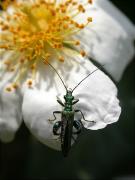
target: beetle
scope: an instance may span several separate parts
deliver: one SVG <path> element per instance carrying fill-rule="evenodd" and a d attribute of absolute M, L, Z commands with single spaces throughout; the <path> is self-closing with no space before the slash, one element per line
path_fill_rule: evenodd
<path fill-rule="evenodd" d="M 82 111 L 78 109 L 74 109 L 73 106 L 80 101 L 78 100 L 80 99 L 75 99 L 73 95 L 74 90 L 85 80 L 91 75 L 98 70 L 100 69 L 98 68 L 97 68 L 85 77 L 72 89 L 67 89 L 67 88 L 63 80 L 55 68 L 48 62 L 47 63 L 56 73 L 59 77 L 66 90 L 66 95 L 65 93 L 64 98 L 65 102 L 63 103 L 58 97 L 57 101 L 63 108 L 63 110 L 61 111 L 54 111 L 53 113 L 54 119 L 48 120 L 50 121 L 54 121 L 58 118 L 56 118 L 56 114 L 60 114 L 61 115 L 61 119 L 60 121 L 56 121 L 53 126 L 53 133 L 54 135 L 58 135 L 60 136 L 61 144 L 61 149 L 64 157 L 67 157 L 69 152 L 71 148 L 71 144 L 72 138 L 75 142 L 76 141 L 74 137 L 73 138 L 73 134 L 77 134 L 76 135 L 81 133 L 83 125 L 82 124 L 81 120 L 74 120 L 74 117 L 76 113 L 80 113 L 84 121 L 86 121 L 93 124 L 96 122 L 94 121 L 92 121 L 86 120 L 84 116 Z M 73 128 L 77 130 L 73 132 Z M 103 64 L 102 68 L 104 66 Z M 60 132 L 58 131 L 61 130 Z"/>

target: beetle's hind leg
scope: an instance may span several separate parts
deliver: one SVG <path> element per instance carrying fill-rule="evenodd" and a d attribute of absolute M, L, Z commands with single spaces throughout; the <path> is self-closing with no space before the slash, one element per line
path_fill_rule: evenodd
<path fill-rule="evenodd" d="M 51 121 L 55 121 L 56 119 L 55 113 L 56 114 L 61 114 L 61 111 L 54 111 L 53 113 L 54 119 L 48 119 L 51 123 Z"/>
<path fill-rule="evenodd" d="M 83 126 L 84 125 L 80 122 L 82 121 L 76 120 L 74 120 L 73 125 L 73 126 L 77 131 L 74 132 L 73 130 L 73 134 L 80 134 L 82 130 Z"/>
<path fill-rule="evenodd" d="M 62 123 L 60 122 L 62 121 L 59 121 L 55 122 L 55 123 L 53 127 L 53 134 L 56 135 L 60 135 L 62 133 L 57 131 L 61 130 L 60 129 Z"/>
<path fill-rule="evenodd" d="M 59 136 L 55 138 L 53 138 L 53 140 L 61 142 L 60 141 L 60 136 Z"/>
<path fill-rule="evenodd" d="M 53 138 L 53 140 L 60 141 L 60 138 L 61 132 L 59 132 L 59 131 L 61 127 L 61 121 L 58 121 L 54 123 L 53 129 L 53 133 L 55 136 L 59 136 L 55 138 Z"/>

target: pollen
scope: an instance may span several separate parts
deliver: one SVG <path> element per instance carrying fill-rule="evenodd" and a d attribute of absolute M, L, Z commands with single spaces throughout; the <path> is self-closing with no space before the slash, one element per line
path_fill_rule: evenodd
<path fill-rule="evenodd" d="M 86 52 L 83 50 L 81 50 L 80 53 L 82 56 L 82 57 L 86 56 Z"/>
<path fill-rule="evenodd" d="M 59 56 L 59 61 L 62 62 L 64 62 L 64 57 L 62 55 L 60 58 Z"/>
<path fill-rule="evenodd" d="M 79 56 L 86 56 L 86 52 L 80 48 L 81 41 L 74 38 L 74 36 L 85 28 L 88 24 L 92 22 L 92 17 L 84 17 L 84 22 L 80 24 L 77 20 L 81 14 L 85 14 L 89 8 L 86 7 L 91 5 L 93 0 L 89 0 L 83 4 L 83 1 L 78 2 L 77 0 L 42 0 L 30 1 L 6 0 L 4 1 L 0 1 L 0 5 L 4 9 L 1 11 L 0 22 L 0 54 L 7 51 L 12 52 L 12 56 L 8 59 L 2 62 L 2 67 L 7 71 L 14 75 L 13 83 L 11 81 L 11 87 L 6 87 L 6 91 L 10 92 L 12 89 L 16 89 L 21 86 L 22 83 L 27 82 L 28 87 L 32 87 L 33 82 L 36 78 L 37 71 L 39 71 L 39 66 L 42 62 L 43 65 L 52 60 L 56 57 L 55 59 L 61 62 L 65 62 L 70 49 L 70 56 L 78 55 Z M 12 7 L 13 9 L 12 15 L 8 10 L 8 7 Z M 29 76 L 29 80 L 26 78 Z M 45 59 L 45 61 L 42 60 Z"/>
<path fill-rule="evenodd" d="M 79 5 L 78 8 L 79 11 L 85 13 L 85 7 L 84 9 L 83 5 Z"/>
<path fill-rule="evenodd" d="M 28 87 L 31 88 L 33 84 L 33 81 L 32 80 L 28 80 L 27 83 Z"/>
<path fill-rule="evenodd" d="M 93 0 L 88 0 L 88 3 L 92 4 L 93 2 Z"/>
<path fill-rule="evenodd" d="M 77 46 L 80 45 L 80 41 L 78 40 L 76 41 L 75 42 L 76 47 Z"/>
<path fill-rule="evenodd" d="M 92 22 L 93 21 L 92 17 L 88 17 L 87 20 L 88 22 Z"/>
<path fill-rule="evenodd" d="M 19 85 L 15 83 L 13 83 L 12 86 L 15 90 L 19 87 Z"/>
<path fill-rule="evenodd" d="M 12 88 L 10 87 L 6 87 L 6 91 L 9 92 L 13 91 L 12 90 Z"/>

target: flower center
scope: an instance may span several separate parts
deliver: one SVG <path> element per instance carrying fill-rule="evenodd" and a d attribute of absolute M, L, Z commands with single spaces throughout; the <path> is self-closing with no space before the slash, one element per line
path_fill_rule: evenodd
<path fill-rule="evenodd" d="M 76 19 L 81 13 L 85 13 L 86 11 L 85 7 L 92 3 L 92 0 L 89 0 L 83 4 L 78 3 L 77 1 L 71 0 L 61 0 L 60 2 L 55 0 L 37 0 L 35 1 L 24 1 L 20 2 L 14 1 L 4 1 L 4 4 L 2 4 L 4 8 L 11 5 L 13 11 L 11 16 L 9 11 L 3 10 L 1 14 L 0 21 L 0 47 L 1 49 L 0 53 L 11 51 L 15 54 L 9 59 L 3 62 L 3 65 L 7 67 L 6 69 L 11 72 L 16 72 L 17 70 L 17 75 L 11 87 L 7 87 L 8 92 L 13 88 L 17 88 L 23 80 L 26 75 L 30 72 L 31 74 L 31 80 L 28 80 L 28 86 L 32 86 L 32 81 L 35 77 L 38 67 L 39 63 L 44 62 L 41 60 L 50 61 L 55 56 L 58 60 L 62 62 L 65 60 L 66 54 L 69 54 L 74 55 L 74 53 L 84 56 L 86 55 L 85 51 L 81 49 L 79 53 L 73 46 L 79 46 L 81 41 L 74 39 L 74 35 L 87 26 L 92 21 L 92 17 L 86 17 L 83 24 L 79 24 Z"/>

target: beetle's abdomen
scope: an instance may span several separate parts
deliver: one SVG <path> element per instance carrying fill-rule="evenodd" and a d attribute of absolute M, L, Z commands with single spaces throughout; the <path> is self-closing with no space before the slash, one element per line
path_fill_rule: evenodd
<path fill-rule="evenodd" d="M 65 155 L 66 157 L 71 147 L 72 132 L 74 117 L 74 111 L 63 111 L 62 114 L 61 121 L 62 119 L 61 130 L 61 146 L 64 157 Z"/>

